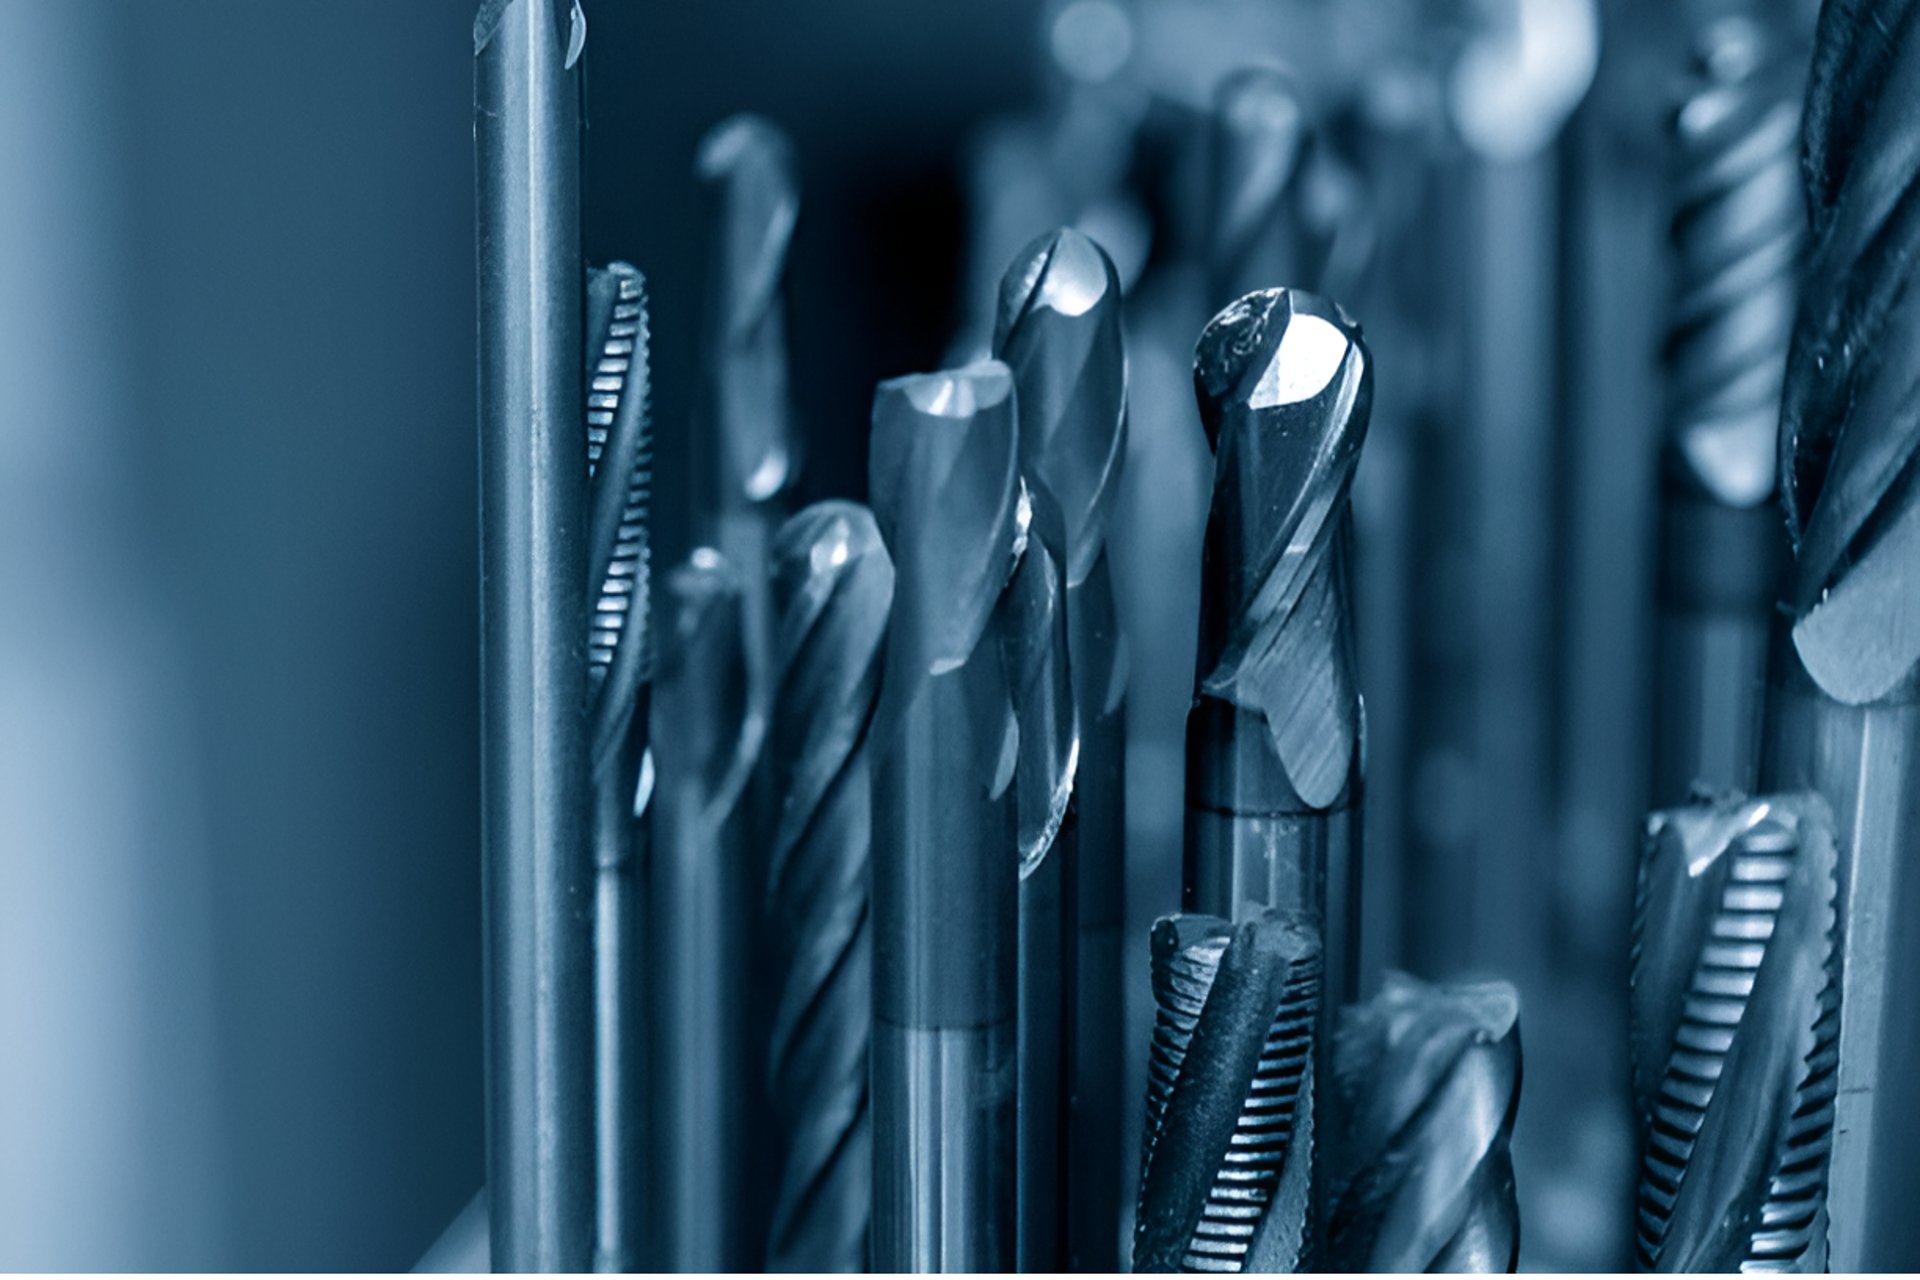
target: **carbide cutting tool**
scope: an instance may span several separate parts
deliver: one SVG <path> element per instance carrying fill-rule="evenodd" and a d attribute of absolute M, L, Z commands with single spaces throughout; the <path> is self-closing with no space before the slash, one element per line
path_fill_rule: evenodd
<path fill-rule="evenodd" d="M 1833 1135 L 1839 1009 L 1835 984 L 1836 856 L 1829 807 L 1815 794 L 1744 799 L 1736 797 L 1655 813 L 1649 821 L 1638 881 L 1632 982 L 1634 1074 L 1642 1127 L 1642 1159 L 1636 1228 L 1636 1261 L 1643 1271 L 1824 1270 L 1827 1160 Z"/>
<path fill-rule="evenodd" d="M 1133 1263 L 1134 1271 L 1278 1272 L 1311 1269 L 1317 1229 L 1315 1199 L 1319 1158 L 1314 1127 L 1316 1036 L 1323 1019 L 1319 938 L 1308 922 L 1275 914 L 1236 925 L 1214 916 L 1168 916 L 1157 923 L 1152 934 L 1153 985 L 1157 1009 L 1151 1044 Z"/>
<path fill-rule="evenodd" d="M 1814 790 L 1833 806 L 1840 857 L 1841 1021 L 1837 1115 L 1831 1164 L 1829 1264 L 1836 1270 L 1902 1269 L 1920 1257 L 1920 1223 L 1910 1209 L 1920 1190 L 1920 1145 L 1909 1140 L 1918 1103 L 1901 1081 L 1920 1044 L 1920 985 L 1901 977 L 1920 971 L 1920 932 L 1893 927 L 1920 912 L 1920 875 L 1911 853 L 1920 842 L 1920 631 L 1914 579 L 1920 560 L 1920 489 L 1914 484 L 1920 432 L 1920 292 L 1911 287 L 1920 251 L 1920 37 L 1913 4 L 1832 0 L 1821 12 L 1805 109 L 1803 170 L 1814 227 L 1782 400 L 1780 478 L 1794 552 L 1786 609 L 1775 632 L 1760 783 L 1769 791 Z"/>
<path fill-rule="evenodd" d="M 1371 409 L 1371 360 L 1356 324 L 1329 299 L 1274 288 L 1249 295 L 1220 312 L 1201 334 L 1195 353 L 1195 386 L 1216 463 L 1202 570 L 1202 605 L 1195 699 L 1188 721 L 1188 785 L 1184 904 L 1186 909 L 1243 920 L 1272 908 L 1302 913 L 1324 938 L 1328 994 L 1343 999 L 1353 991 L 1363 712 L 1354 679 L 1348 577 L 1349 489 Z"/>
<path fill-rule="evenodd" d="M 765 738 L 764 722 L 748 695 L 743 587 L 736 571 L 713 548 L 698 548 L 666 577 L 651 732 L 656 770 L 647 910 L 649 922 L 649 1144 L 649 1257 L 659 1269 L 675 1271 L 746 1270 L 761 1263 L 747 1164 L 757 1139 L 747 1126 L 753 1100 L 765 1089 L 750 1039 L 751 972 L 748 963 L 759 899 L 748 873 L 745 796 Z"/>
<path fill-rule="evenodd" d="M 593 990 L 587 664 L 581 660 L 587 613 L 586 484 L 580 454 L 583 405 L 583 268 L 579 232 L 580 59 L 586 27 L 578 6 L 555 0 L 485 0 L 473 26 L 479 319 L 478 368 L 481 477 L 482 849 L 486 963 L 487 1129 L 491 1259 L 500 1270 L 579 1271 L 591 1262 L 594 1229 Z"/>
<path fill-rule="evenodd" d="M 648 319 L 645 280 L 634 267 L 618 263 L 588 272 L 586 334 L 593 363 L 587 375 L 586 446 L 590 491 L 588 541 L 592 605 L 587 640 L 595 872 L 595 960 L 596 1270 L 636 1270 L 643 1260 L 645 1134 L 643 902 L 641 891 L 653 773 L 647 742 L 652 656 L 649 611 L 652 448 Z"/>
<path fill-rule="evenodd" d="M 1342 1130 L 1329 1146 L 1335 1163 L 1325 1263 L 1332 1270 L 1377 1273 L 1514 1271 L 1519 1258 L 1519 1227 L 1510 1141 L 1521 1082 L 1518 994 L 1505 982 L 1433 986 L 1400 973 L 1390 973 L 1379 996 L 1344 1011 L 1335 1047 L 1336 1085 L 1342 1096 Z"/>
<path fill-rule="evenodd" d="M 1676 289 L 1663 359 L 1668 403 L 1663 447 L 1653 795 L 1657 804 L 1681 804 L 1695 784 L 1751 791 L 1757 774 L 1767 640 L 1786 542 L 1773 501 L 1778 410 L 1805 238 L 1805 212 L 1797 181 L 1801 72 L 1752 16 L 1731 14 L 1709 24 L 1698 37 L 1689 89 L 1671 120 L 1675 193 L 1671 227 Z"/>
<path fill-rule="evenodd" d="M 1019 481 L 1012 378 L 1005 366 L 991 360 L 956 370 L 883 382 L 875 394 L 870 472 L 874 510 L 897 570 L 881 697 L 874 724 L 872 895 L 875 991 L 872 1080 L 874 1171 L 871 1264 L 876 1271 L 1007 1271 L 1015 1261 L 1016 1040 L 1019 867 L 1014 782 L 1018 744 L 1005 598 L 1019 559 Z"/>
<path fill-rule="evenodd" d="M 1079 737 L 1078 769 L 1074 777 L 1077 838 L 1073 848 L 1074 944 L 1067 1163 L 1067 1248 L 1073 1270 L 1112 1271 L 1119 1267 L 1121 1070 L 1124 1059 L 1122 949 L 1126 866 L 1125 785 L 1127 646 L 1120 629 L 1107 543 L 1125 457 L 1127 376 L 1121 325 L 1121 291 L 1116 269 L 1096 242 L 1065 228 L 1037 238 L 1016 256 L 1001 285 L 994 348 L 1012 372 L 1018 397 L 1020 452 L 1027 483 L 1061 513 L 1063 545 L 1052 550 L 1064 568 L 1065 610 Z"/>
<path fill-rule="evenodd" d="M 784 524 L 773 546 L 776 664 L 769 747 L 777 819 L 765 905 L 784 976 L 772 1028 L 769 1073 L 771 1099 L 787 1143 L 769 1243 L 768 1266 L 775 1271 L 865 1271 L 872 1172 L 868 1070 L 873 1006 L 869 887 L 871 852 L 871 733 L 894 585 L 894 571 L 870 511 L 856 504 L 831 500 L 807 507 Z"/>

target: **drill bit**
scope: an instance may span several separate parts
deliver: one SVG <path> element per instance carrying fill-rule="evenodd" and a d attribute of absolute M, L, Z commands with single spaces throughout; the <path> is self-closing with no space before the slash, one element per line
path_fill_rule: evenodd
<path fill-rule="evenodd" d="M 1003 601 L 1019 555 L 1017 450 L 1012 379 L 1005 366 L 989 361 L 952 371 L 885 381 L 876 390 L 869 469 L 875 513 L 897 569 L 882 694 L 874 725 L 872 902 L 875 988 L 872 1073 L 874 1171 L 871 1264 L 875 1271 L 1008 1271 L 1015 1260 L 1016 1042 L 1019 868 L 1014 776 L 1018 745 Z"/>
<path fill-rule="evenodd" d="M 1648 822 L 1637 891 L 1632 987 L 1635 1086 L 1643 1129 L 1635 1260 L 1643 1271 L 1824 1270 L 1826 1165 L 1833 1134 L 1839 1008 L 1834 987 L 1836 859 L 1829 807 L 1816 794 L 1734 798 L 1655 813 Z"/>
<path fill-rule="evenodd" d="M 768 1266 L 777 1271 L 865 1271 L 872 1171 L 867 1069 L 873 1004 L 867 885 L 872 846 L 869 735 L 878 689 L 895 576 L 872 516 L 862 505 L 833 501 L 810 506 L 786 522 L 776 536 L 772 558 L 779 658 L 770 723 L 771 770 L 779 811 L 766 891 L 766 908 L 785 976 L 771 1032 L 770 1096 L 787 1142 L 769 1245 Z"/>
<path fill-rule="evenodd" d="M 696 440 L 699 490 L 711 504 L 709 537 L 744 580 L 749 669 L 757 701 L 764 701 L 769 674 L 771 621 L 767 597 L 769 541 L 797 473 L 799 458 L 789 399 L 785 291 L 787 257 L 798 214 L 798 191 L 792 147 L 784 133 L 767 119 L 743 114 L 719 123 L 702 139 L 695 162 L 714 234 L 703 362 L 705 418 Z"/>
<path fill-rule="evenodd" d="M 747 1163 L 754 1138 L 747 1127 L 750 1099 L 762 1092 L 747 1044 L 751 989 L 747 952 L 757 911 L 747 865 L 744 797 L 760 753 L 765 723 L 747 699 L 743 583 L 721 554 L 703 546 L 667 576 L 653 715 L 656 770 L 648 908 L 650 923 L 650 1144 L 653 1158 L 648 1181 L 652 1264 L 665 1271 L 745 1270 L 761 1260 L 751 1220 Z"/>
<path fill-rule="evenodd" d="M 1286 1272 L 1308 1269 L 1315 1237 L 1314 1200 L 1317 1152 L 1314 1132 L 1316 1035 L 1322 1019 L 1321 949 L 1316 931 L 1300 918 L 1274 913 L 1236 925 L 1214 916 L 1165 916 L 1152 933 L 1153 988 L 1157 1009 L 1151 1043 L 1133 1268 L 1137 1272 Z"/>
<path fill-rule="evenodd" d="M 502 1270 L 579 1271 L 590 1263 L 594 1222 L 592 868 L 589 859 L 587 664 L 582 659 L 586 608 L 585 483 L 578 438 L 584 418 L 582 265 L 579 222 L 581 12 L 559 0 L 485 0 L 474 23 L 482 549 L 482 821 L 487 1010 L 487 1138 L 492 1262 Z"/>
<path fill-rule="evenodd" d="M 1302 913 L 1322 935 L 1329 997 L 1343 1000 L 1353 993 L 1362 709 L 1354 683 L 1348 583 L 1349 489 L 1372 406 L 1371 359 L 1356 324 L 1329 299 L 1275 288 L 1251 294 L 1218 313 L 1198 339 L 1194 375 L 1202 420 L 1217 458 L 1205 543 L 1195 702 L 1189 717 L 1184 908 L 1242 920 L 1270 908 Z"/>
<path fill-rule="evenodd" d="M 1344 1011 L 1334 1059 L 1345 1119 L 1340 1142 L 1332 1145 L 1342 1163 L 1329 1217 L 1327 1266 L 1332 1270 L 1377 1273 L 1514 1271 L 1519 1257 L 1518 1210 L 1509 1144 L 1522 1082 L 1517 993 L 1508 982 L 1439 986 L 1391 972 L 1379 997 Z"/>
<path fill-rule="evenodd" d="M 1008 658 L 1019 737 L 1014 789 L 1018 831 L 1018 1130 L 1016 1147 L 1017 1217 L 1016 1266 L 1022 1272 L 1057 1272 L 1065 1267 L 1066 1139 L 1071 1058 L 1078 825 L 1073 803 L 1079 744 L 1059 553 L 1065 549 L 1064 520 L 1048 495 L 1029 489 L 1023 480 L 1016 515 L 1017 564 L 1006 600 Z"/>
<path fill-rule="evenodd" d="M 1125 783 L 1127 649 L 1119 628 L 1107 539 L 1126 449 L 1127 372 L 1121 327 L 1121 287 L 1115 268 L 1097 243 L 1069 228 L 1037 238 L 1016 256 L 1001 285 L 994 348 L 1012 372 L 1017 392 L 1021 460 L 1028 484 L 1062 514 L 1064 546 L 1052 549 L 1065 571 L 1065 609 L 1079 739 L 1074 806 L 1077 824 L 1073 872 L 1074 953 L 1066 1184 L 1069 1265 L 1072 1270 L 1115 1271 L 1119 1268 L 1121 1067 L 1124 1058 L 1122 948 L 1125 876 Z"/>
<path fill-rule="evenodd" d="M 1671 224 L 1676 290 L 1664 353 L 1668 408 L 1663 446 L 1654 797 L 1660 805 L 1684 802 L 1695 784 L 1750 791 L 1757 775 L 1767 638 L 1784 546 L 1775 506 L 1775 434 L 1804 241 L 1804 209 L 1797 184 L 1800 75 L 1750 16 L 1725 16 L 1707 25 L 1698 38 L 1692 82 L 1672 121 L 1676 196 Z"/>
<path fill-rule="evenodd" d="M 645 1230 L 638 1217 L 644 1206 L 644 1009 L 640 881 L 653 776 L 647 745 L 652 653 L 649 613 L 652 446 L 648 315 L 644 277 L 629 264 L 588 271 L 586 335 L 592 366 L 588 374 L 586 440 L 590 492 L 588 538 L 593 609 L 587 626 L 595 870 L 595 1030 L 597 1219 L 594 1269 L 618 1272 L 636 1270 Z"/>
<path fill-rule="evenodd" d="M 1920 292 L 1910 286 L 1920 257 L 1920 37 L 1912 5 L 1832 1 L 1820 14 L 1804 117 L 1803 167 L 1814 238 L 1788 361 L 1780 424 L 1780 480 L 1793 549 L 1787 608 L 1774 636 L 1760 784 L 1770 791 L 1815 790 L 1833 807 L 1840 850 L 1841 1027 L 1837 1117 L 1831 1162 L 1830 1263 L 1837 1270 L 1903 1269 L 1920 1256 L 1920 1226 L 1909 1209 L 1920 1188 L 1920 1147 L 1900 1137 L 1914 1127 L 1915 1101 L 1896 1075 L 1920 1047 L 1920 986 L 1905 977 L 1920 969 L 1920 939 L 1892 925 L 1920 911 L 1920 880 L 1909 855 L 1920 839 L 1920 609 L 1914 609 L 1914 565 L 1920 562 L 1920 493 L 1914 484 L 1920 425 Z"/>

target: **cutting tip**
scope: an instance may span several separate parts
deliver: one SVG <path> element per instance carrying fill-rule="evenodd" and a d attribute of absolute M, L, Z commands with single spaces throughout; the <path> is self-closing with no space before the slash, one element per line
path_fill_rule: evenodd
<path fill-rule="evenodd" d="M 786 584 L 788 590 L 807 579 L 832 577 L 853 570 L 886 551 L 872 512 L 860 504 L 842 500 L 831 500 L 813 504 L 790 518 L 776 534 L 773 555 L 776 589 Z"/>
<path fill-rule="evenodd" d="M 799 209 L 799 188 L 794 148 L 784 131 L 770 121 L 755 115 L 739 115 L 720 122 L 703 138 L 696 155 L 696 174 L 715 207 L 721 316 L 725 332 L 737 338 L 752 330 L 777 302 Z"/>
<path fill-rule="evenodd" d="M 869 484 L 875 518 L 898 570 L 900 588 L 895 613 L 915 638 L 902 652 L 904 661 L 935 672 L 964 661 L 979 641 L 1017 560 L 1018 470 L 1014 388 L 1009 369 L 992 359 L 957 369 L 887 380 L 876 388 L 872 415 Z"/>
<path fill-rule="evenodd" d="M 1217 453 L 1224 422 L 1237 414 L 1304 408 L 1326 410 L 1320 420 L 1332 428 L 1365 430 L 1365 415 L 1346 412 L 1368 372 L 1369 359 L 1359 325 L 1333 300 L 1299 290 L 1273 287 L 1248 294 L 1218 312 L 1201 333 L 1194 352 L 1194 375 L 1202 422 Z"/>
<path fill-rule="evenodd" d="M 1062 227 L 1033 239 L 1016 255 L 1002 279 L 993 348 L 1002 352 L 1016 328 L 1033 312 L 1045 311 L 1067 318 L 1085 316 L 1104 300 L 1120 298 L 1118 274 L 1107 254 L 1092 238 L 1070 227 Z"/>

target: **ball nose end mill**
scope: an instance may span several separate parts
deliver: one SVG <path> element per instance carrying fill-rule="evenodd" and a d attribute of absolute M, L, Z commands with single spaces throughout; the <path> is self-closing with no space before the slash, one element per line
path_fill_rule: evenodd
<path fill-rule="evenodd" d="M 1309 1269 L 1314 1236 L 1315 1104 L 1317 1046 L 1323 1001 L 1318 932 L 1300 918 L 1273 914 L 1237 925 L 1216 917 L 1189 914 L 1161 919 L 1151 936 L 1153 990 L 1157 1008 L 1148 1061 L 1148 1085 L 1133 1259 L 1134 1271 L 1276 1272 Z"/>
<path fill-rule="evenodd" d="M 765 899 L 783 977 L 771 1034 L 769 1093 L 786 1138 L 786 1153 L 771 1230 L 768 1263 L 775 1271 L 858 1272 L 866 1270 L 872 1165 L 868 1095 L 868 1065 L 872 1003 L 868 879 L 872 845 L 869 738 L 894 583 L 894 571 L 870 512 L 855 503 L 833 501 L 813 505 L 789 519 L 775 537 L 772 556 L 776 670 L 771 717 L 772 776 L 778 810 Z"/>
<path fill-rule="evenodd" d="M 1334 1270 L 1364 1272 L 1511 1272 L 1518 1262 L 1519 1232 L 1510 1139 L 1519 1099 L 1521 1070 L 1518 993 L 1505 981 L 1435 986 L 1396 972 L 1371 1002 L 1345 1010 L 1335 1049 L 1335 1072 L 1344 1114 L 1328 1231 L 1327 1265 Z"/>
<path fill-rule="evenodd" d="M 1351 994 L 1356 833 L 1353 820 L 1360 782 L 1361 705 L 1355 682 L 1347 547 L 1350 539 L 1349 494 L 1371 407 L 1371 359 L 1356 324 L 1327 298 L 1277 288 L 1248 295 L 1221 311 L 1202 332 L 1195 351 L 1194 376 L 1201 417 L 1217 458 L 1204 547 L 1196 693 L 1188 724 L 1187 908 L 1240 918 L 1268 907 L 1302 911 L 1324 926 L 1330 990 L 1337 999 Z"/>
<path fill-rule="evenodd" d="M 1005 601 L 1021 548 L 1014 384 L 1006 366 L 990 360 L 955 370 L 882 382 L 874 402 L 869 474 L 875 514 L 896 567 L 895 592 L 880 703 L 874 722 L 872 909 L 874 944 L 872 1267 L 877 1271 L 1010 1270 L 1015 1260 L 1015 1138 L 1018 845 L 1013 783 L 1018 747 Z"/>
<path fill-rule="evenodd" d="M 1637 1260 L 1642 1269 L 1667 1271 L 1824 1270 L 1826 1247 L 1826 1172 L 1833 1132 L 1839 1015 L 1836 975 L 1836 851 L 1828 806 L 1812 793 L 1699 803 L 1655 814 L 1649 821 L 1639 875 L 1632 976 L 1634 1083 L 1642 1121 L 1642 1161 L 1637 1214 Z"/>
<path fill-rule="evenodd" d="M 1120 1188 L 1119 1184 L 1123 983 L 1121 959 L 1125 874 L 1125 762 L 1127 651 L 1119 627 L 1107 545 L 1126 447 L 1126 365 L 1121 326 L 1121 287 L 1115 268 L 1099 245 L 1080 232 L 1064 228 L 1038 237 L 1014 257 L 1000 288 L 993 350 L 1010 368 L 1018 391 L 1020 456 L 1025 480 L 1033 492 L 1042 540 L 1065 570 L 1064 605 L 1078 733 L 1078 762 L 1073 774 L 1075 822 L 1071 833 L 1072 992 L 1065 1021 L 1071 1038 L 1066 1185 L 1067 1260 L 1075 1270 L 1117 1270 L 1119 1263 Z"/>
<path fill-rule="evenodd" d="M 1265 285 L 1317 283 L 1327 249 L 1326 237 L 1314 225 L 1306 205 L 1307 169 L 1317 140 L 1307 105 L 1291 78 L 1274 68 L 1248 66 L 1228 75 L 1216 90 L 1212 123 L 1211 220 L 1207 259 L 1214 300 L 1224 300 Z"/>

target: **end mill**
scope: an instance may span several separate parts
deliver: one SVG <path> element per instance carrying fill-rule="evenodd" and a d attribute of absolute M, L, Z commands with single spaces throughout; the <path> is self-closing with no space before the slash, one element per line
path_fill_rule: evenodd
<path fill-rule="evenodd" d="M 1641 1269 L 1667 1271 L 1825 1270 L 1826 1170 L 1833 1133 L 1839 1011 L 1835 986 L 1836 854 L 1829 808 L 1817 795 L 1803 794 L 1696 804 L 1655 814 L 1649 821 L 1639 876 L 1632 971 L 1634 1075 L 1643 1142 L 1635 1258 Z"/>
<path fill-rule="evenodd" d="M 872 896 L 875 982 L 872 1083 L 874 1170 L 871 1264 L 875 1271 L 1009 1271 L 1015 1262 L 1016 1045 L 1019 866 L 1014 777 L 1019 751 L 1005 599 L 1022 550 L 1013 380 L 1005 366 L 991 360 L 956 370 L 882 382 L 874 399 L 870 478 L 874 511 L 897 571 L 880 705 L 874 723 Z"/>
<path fill-rule="evenodd" d="M 642 1263 L 645 1139 L 643 900 L 641 889 L 654 770 L 647 750 L 652 654 L 649 613 L 652 446 L 648 317 L 645 278 L 627 263 L 588 271 L 586 332 L 589 357 L 585 447 L 589 477 L 588 543 L 592 608 L 587 639 L 595 872 L 595 1021 L 596 1203 L 595 1270 L 638 1270 Z"/>
<path fill-rule="evenodd" d="M 1315 1269 L 1317 1175 L 1320 1158 L 1314 1126 L 1318 1027 L 1323 1019 L 1319 939 L 1309 924 L 1277 914 L 1235 925 L 1217 917 L 1186 915 L 1162 918 L 1152 934 L 1153 987 L 1157 1009 L 1151 1044 L 1133 1263 L 1135 1272 L 1282 1272 Z"/>
<path fill-rule="evenodd" d="M 1663 356 L 1667 401 L 1661 484 L 1658 649 L 1653 773 L 1656 804 L 1681 804 L 1697 784 L 1751 791 L 1757 774 L 1767 638 L 1786 543 L 1774 501 L 1777 422 L 1805 237 L 1805 210 L 1797 179 L 1801 80 L 1793 60 L 1751 16 L 1721 16 L 1699 33 L 1689 89 L 1671 120 L 1675 188 L 1671 232 L 1676 289 Z"/>
<path fill-rule="evenodd" d="M 1920 27 L 1913 4 L 1828 0 L 1818 22 L 1803 124 L 1803 172 L 1814 231 L 1781 402 L 1779 478 L 1793 547 L 1788 596 L 1772 649 L 1761 786 L 1769 792 L 1816 790 L 1833 807 L 1840 860 L 1841 1025 L 1837 1112 L 1831 1167 L 1829 1264 L 1836 1270 L 1900 1269 L 1920 1255 L 1920 1222 L 1910 1208 L 1920 1189 L 1920 1146 L 1901 1137 L 1913 1130 L 1916 1100 L 1897 1073 L 1920 1039 L 1919 935 L 1894 923 L 1920 915 L 1920 874 L 1910 853 L 1920 842 L 1920 611 L 1913 607 L 1920 552 L 1920 490 L 1914 483 L 1920 438 L 1920 292 L 1912 288 L 1920 251 Z"/>
<path fill-rule="evenodd" d="M 1334 1053 L 1343 1122 L 1328 1233 L 1328 1269 L 1358 1272 L 1512 1272 L 1519 1261 L 1519 1228 L 1510 1142 L 1521 1082 L 1518 994 L 1504 981 L 1440 987 L 1395 972 L 1375 999 L 1344 1011 Z"/>
<path fill-rule="evenodd" d="M 1017 255 L 1001 283 L 994 349 L 1011 370 L 1017 390 L 1021 463 L 1028 484 L 1059 513 L 1062 541 L 1051 552 L 1064 569 L 1064 604 L 1080 746 L 1074 788 L 1072 999 L 1070 1003 L 1071 1080 L 1067 1144 L 1067 1265 L 1076 1270 L 1112 1271 L 1119 1268 L 1121 1085 L 1124 991 L 1121 959 L 1126 869 L 1125 794 L 1127 647 L 1120 630 L 1108 546 L 1127 443 L 1127 373 L 1121 326 L 1121 286 L 1114 266 L 1094 240 L 1065 228 L 1037 238 Z"/>
<path fill-rule="evenodd" d="M 872 1172 L 868 1071 L 872 999 L 868 881 L 872 849 L 870 741 L 894 583 L 894 570 L 870 511 L 856 504 L 834 501 L 809 506 L 780 528 L 773 545 L 776 664 L 769 747 L 777 817 L 765 899 L 783 979 L 772 1027 L 769 1076 L 772 1104 L 787 1143 L 771 1231 L 767 1266 L 776 1271 L 865 1272 Z"/>
<path fill-rule="evenodd" d="M 1195 347 L 1195 381 L 1202 419 L 1217 459 L 1205 542 L 1197 681 L 1188 727 L 1188 788 L 1184 904 L 1186 909 L 1244 920 L 1272 908 L 1302 913 L 1323 935 L 1329 996 L 1343 1000 L 1353 994 L 1362 708 L 1355 684 L 1348 563 L 1349 493 L 1371 406 L 1371 359 L 1356 324 L 1332 302 L 1311 294 L 1274 288 L 1249 295 L 1218 313 Z"/>

